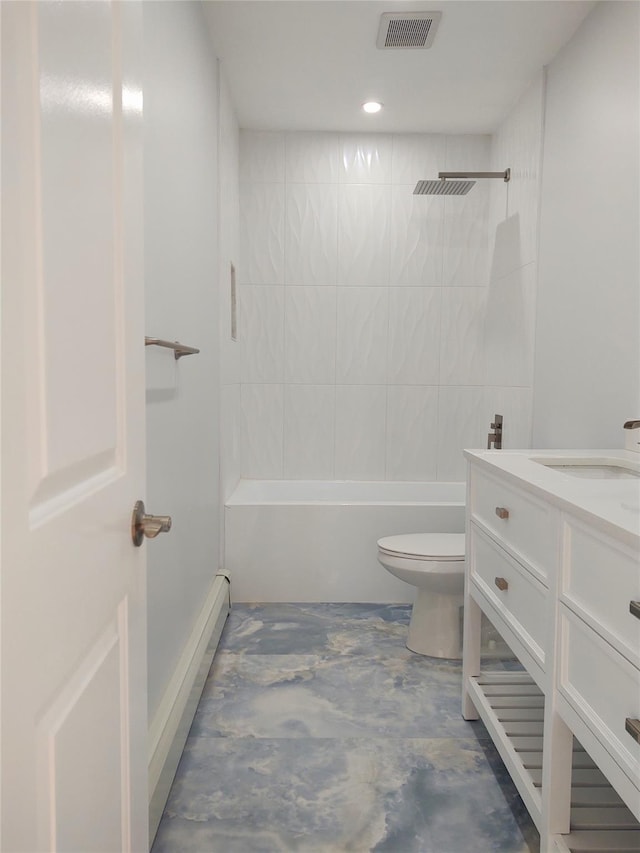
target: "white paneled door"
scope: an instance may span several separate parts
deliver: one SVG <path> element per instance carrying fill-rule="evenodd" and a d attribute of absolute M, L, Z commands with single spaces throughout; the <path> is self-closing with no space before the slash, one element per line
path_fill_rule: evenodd
<path fill-rule="evenodd" d="M 2 2 L 2 850 L 11 853 L 42 851 L 142 851 L 147 850 L 145 598 L 145 547 L 134 548 L 129 531 L 133 503 L 144 494 L 144 350 L 143 346 L 141 13 L 140 3 L 87 2 Z"/>

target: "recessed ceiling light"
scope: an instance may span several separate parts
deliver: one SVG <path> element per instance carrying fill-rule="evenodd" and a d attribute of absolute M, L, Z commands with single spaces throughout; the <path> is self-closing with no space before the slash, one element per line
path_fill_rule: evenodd
<path fill-rule="evenodd" d="M 382 108 L 382 104 L 378 102 L 374 101 L 363 103 L 362 107 L 365 112 L 370 113 L 375 113 L 379 112 Z"/>

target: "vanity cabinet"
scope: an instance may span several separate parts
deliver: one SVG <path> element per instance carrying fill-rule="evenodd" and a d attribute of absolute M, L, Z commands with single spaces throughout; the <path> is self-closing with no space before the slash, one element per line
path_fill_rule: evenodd
<path fill-rule="evenodd" d="M 568 516 L 564 520 L 564 544 L 561 566 L 557 641 L 559 712 L 636 815 L 640 820 L 640 743 L 633 737 L 635 719 L 640 739 L 640 618 L 634 615 L 632 602 L 640 598 L 640 568 L 637 555 L 613 539 L 598 533 Z"/>
<path fill-rule="evenodd" d="M 468 719 L 482 718 L 541 834 L 541 851 L 640 851 L 640 731 L 640 627 L 635 601 L 640 601 L 640 480 L 620 488 L 573 482 L 567 474 L 538 465 L 535 452 L 465 452 L 468 459 L 463 684 L 463 715 Z M 482 671 L 480 656 L 480 613 L 485 613 L 517 657 L 522 667 Z M 626 501 L 630 509 L 617 525 L 614 505 Z"/>

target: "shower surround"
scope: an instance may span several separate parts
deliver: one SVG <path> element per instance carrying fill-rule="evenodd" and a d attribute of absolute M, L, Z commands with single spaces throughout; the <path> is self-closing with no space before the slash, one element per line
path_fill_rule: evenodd
<path fill-rule="evenodd" d="M 522 267 L 519 226 L 507 199 L 524 197 L 523 176 L 534 181 L 537 211 L 537 164 L 521 169 L 510 138 L 498 153 L 514 173 L 509 188 L 480 181 L 466 197 L 414 197 L 416 180 L 436 176 L 439 170 L 494 169 L 491 136 L 240 132 L 240 206 L 239 333 L 241 352 L 241 471 L 244 478 L 273 479 L 461 481 L 465 478 L 461 448 L 485 446 L 488 423 L 496 410 L 506 413 L 509 445 L 529 446 L 531 379 L 522 372 L 490 379 L 488 358 L 505 357 L 509 342 L 494 334 L 494 348 L 485 346 L 486 305 L 501 317 L 490 286 L 505 276 L 504 265 Z M 520 295 L 511 293 L 510 308 L 521 315 Z M 526 322 L 533 319 L 531 303 L 526 303 Z M 503 264 L 496 273 L 495 247 Z M 541 101 L 533 121 L 541 122 Z M 522 345 L 529 347 L 516 324 Z"/>

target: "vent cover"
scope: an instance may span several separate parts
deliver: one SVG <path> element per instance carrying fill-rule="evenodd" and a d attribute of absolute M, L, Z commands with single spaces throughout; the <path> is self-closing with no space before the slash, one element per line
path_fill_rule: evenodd
<path fill-rule="evenodd" d="M 383 13 L 381 17 L 377 40 L 377 47 L 381 49 L 420 49 L 431 48 L 442 13 L 438 12 L 407 12 L 405 13 Z"/>

